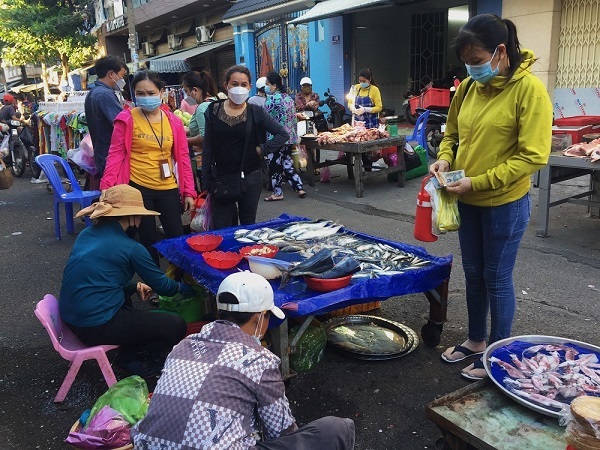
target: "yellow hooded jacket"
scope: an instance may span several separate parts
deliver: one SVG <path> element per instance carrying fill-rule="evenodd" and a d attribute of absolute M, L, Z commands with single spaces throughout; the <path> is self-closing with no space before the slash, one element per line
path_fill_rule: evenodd
<path fill-rule="evenodd" d="M 449 162 L 453 170 L 464 169 L 466 176 L 471 178 L 472 190 L 461 196 L 460 201 L 475 206 L 498 206 L 520 199 L 530 190 L 530 175 L 547 164 L 551 148 L 552 128 L 552 105 L 545 87 L 539 79 L 531 73 L 531 66 L 535 60 L 532 51 L 523 49 L 524 60 L 511 78 L 496 76 L 487 85 L 474 81 L 465 95 L 468 79 L 463 81 L 457 90 L 451 104 L 444 138 L 441 143 L 438 158 Z M 460 140 L 460 144 L 455 158 L 451 147 Z"/>

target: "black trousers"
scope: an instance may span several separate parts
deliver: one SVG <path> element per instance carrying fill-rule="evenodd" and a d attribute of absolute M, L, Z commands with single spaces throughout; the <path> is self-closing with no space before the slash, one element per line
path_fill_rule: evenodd
<path fill-rule="evenodd" d="M 139 185 L 133 182 L 128 183 L 137 189 L 141 192 L 143 199 L 145 208 L 162 213 L 159 217 L 166 238 L 181 237 L 184 233 L 181 217 L 182 213 L 182 207 L 178 188 L 163 191 L 150 189 Z M 148 251 L 155 262 L 159 265 L 159 252 L 152 246 L 158 241 L 158 237 L 156 227 L 155 216 L 142 216 L 142 220 L 138 229 L 139 241 Z"/>
<path fill-rule="evenodd" d="M 140 351 L 155 352 L 168 351 L 185 337 L 187 326 L 185 321 L 176 314 L 138 310 L 133 308 L 130 298 L 126 296 L 126 302 L 107 323 L 98 326 L 86 327 L 78 327 L 68 324 L 67 325 L 84 344 L 91 346 L 108 344 L 115 345 L 120 345 L 118 360 L 122 363 L 138 359 Z"/>
<path fill-rule="evenodd" d="M 214 230 L 238 225 L 238 219 L 240 225 L 255 224 L 259 198 L 262 187 L 262 172 L 260 169 L 245 175 L 248 191 L 240 201 L 236 203 L 220 203 L 213 199 L 211 204 L 212 226 Z"/>

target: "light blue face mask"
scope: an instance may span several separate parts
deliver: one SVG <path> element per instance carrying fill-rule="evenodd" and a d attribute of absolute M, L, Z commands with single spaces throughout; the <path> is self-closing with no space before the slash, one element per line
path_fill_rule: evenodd
<path fill-rule="evenodd" d="M 474 80 L 484 84 L 489 82 L 492 78 L 498 75 L 499 71 L 499 61 L 495 69 L 491 69 L 491 63 L 497 51 L 497 47 L 490 60 L 484 64 L 478 65 L 471 65 L 465 64 L 468 73 Z"/>
<path fill-rule="evenodd" d="M 366 89 L 370 86 L 370 83 L 368 82 L 361 82 L 360 85 L 361 88 Z"/>
<path fill-rule="evenodd" d="M 150 112 L 154 111 L 161 105 L 162 101 L 160 96 L 137 96 L 136 99 L 136 105 L 145 111 Z"/>

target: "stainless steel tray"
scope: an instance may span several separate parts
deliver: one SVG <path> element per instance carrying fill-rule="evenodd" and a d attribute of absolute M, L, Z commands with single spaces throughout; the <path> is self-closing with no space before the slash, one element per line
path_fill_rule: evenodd
<path fill-rule="evenodd" d="M 498 341 L 487 347 L 484 353 L 483 358 L 484 366 L 489 377 L 503 392 L 517 402 L 528 408 L 549 416 L 556 417 L 560 417 L 561 412 L 532 402 L 513 393 L 510 389 L 506 387 L 503 381 L 505 375 L 499 376 L 495 376 L 489 358 L 493 356 L 498 357 L 503 350 L 503 348 L 516 341 L 522 341 L 532 345 L 545 344 L 572 344 L 595 353 L 600 359 L 600 347 L 596 346 L 580 341 L 561 337 L 540 335 L 522 335 Z M 565 403 L 566 407 L 570 404 Z M 505 361 L 511 362 L 509 359 Z"/>
<path fill-rule="evenodd" d="M 328 343 L 342 353 L 355 358 L 366 360 L 385 360 L 397 358 L 404 356 L 417 348 L 419 342 L 417 334 L 410 328 L 400 323 L 375 316 L 363 315 L 350 315 L 331 319 L 324 324 L 328 337 Z M 351 350 L 332 341 L 331 336 L 333 329 L 339 326 L 353 324 L 376 325 L 383 328 L 386 328 L 402 337 L 404 341 L 404 345 L 396 351 L 383 353 L 375 351 L 367 351 Z"/>

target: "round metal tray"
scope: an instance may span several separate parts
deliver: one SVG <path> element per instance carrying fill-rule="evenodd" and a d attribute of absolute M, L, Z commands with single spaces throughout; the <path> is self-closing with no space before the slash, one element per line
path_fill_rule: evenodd
<path fill-rule="evenodd" d="M 375 316 L 361 315 L 350 315 L 331 319 L 324 324 L 328 337 L 328 343 L 342 353 L 355 358 L 366 360 L 385 360 L 397 358 L 404 356 L 416 349 L 419 342 L 417 334 L 410 328 L 400 323 Z M 375 325 L 382 328 L 386 328 L 401 336 L 404 340 L 404 345 L 397 351 L 385 353 L 379 353 L 375 351 L 367 351 L 351 350 L 332 341 L 331 336 L 332 330 L 338 326 L 353 324 Z"/>
<path fill-rule="evenodd" d="M 483 357 L 484 366 L 489 377 L 503 392 L 517 402 L 528 408 L 549 416 L 556 417 L 561 417 L 561 412 L 556 410 L 530 401 L 513 393 L 510 389 L 506 387 L 503 381 L 507 373 L 503 371 L 492 370 L 492 366 L 488 358 L 495 357 L 512 363 L 509 357 L 502 357 L 505 347 L 516 341 L 521 341 L 532 345 L 545 344 L 571 344 L 594 353 L 600 358 L 600 347 L 595 346 L 584 342 L 561 337 L 540 335 L 522 335 L 498 341 L 487 347 Z M 566 402 L 565 407 L 570 406 Z"/>

